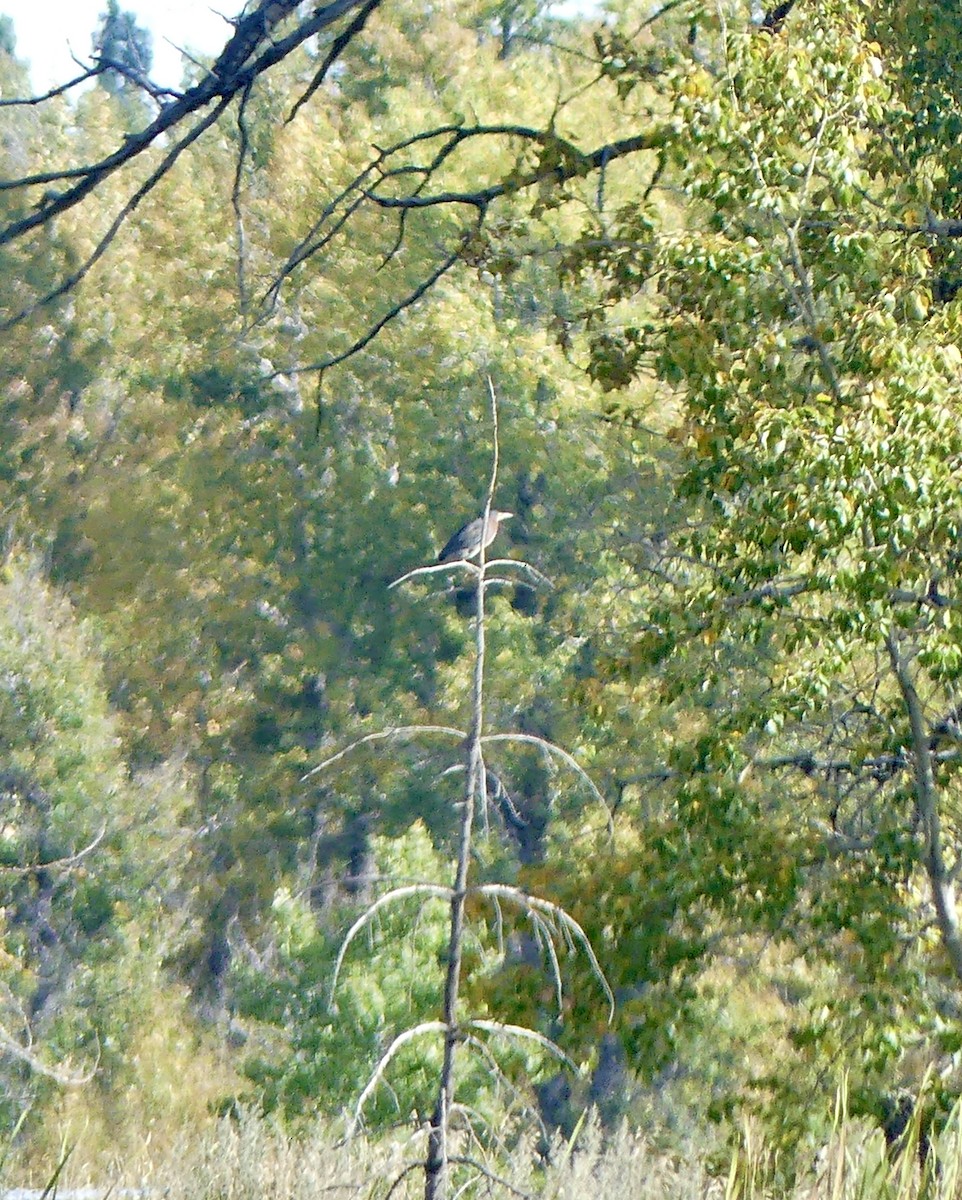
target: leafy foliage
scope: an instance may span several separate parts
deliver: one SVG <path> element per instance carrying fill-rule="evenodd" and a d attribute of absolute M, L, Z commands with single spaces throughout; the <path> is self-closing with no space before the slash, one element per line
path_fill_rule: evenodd
<path fill-rule="evenodd" d="M 323 1007 L 336 935 L 357 903 L 355 862 L 373 846 L 383 874 L 438 873 L 456 828 L 443 751 L 400 750 L 392 760 L 362 755 L 335 782 L 303 779 L 317 759 L 347 738 L 386 726 L 465 722 L 469 600 L 431 606 L 387 588 L 479 510 L 488 453 L 480 382 L 490 372 L 503 399 L 501 506 L 518 514 L 504 544 L 548 576 L 554 588 L 493 595 L 488 712 L 492 726 L 559 741 L 595 779 L 614 807 L 615 843 L 583 793 L 529 745 L 489 754 L 520 820 L 493 826 L 480 852 L 479 874 L 509 880 L 570 907 L 597 947 L 620 1000 L 614 1029 L 626 1107 L 667 1093 L 725 1119 L 747 1106 L 788 1144 L 828 1119 L 837 1066 L 872 1112 L 871 1096 L 934 1065 L 946 1096 L 957 1086 L 959 951 L 952 893 L 959 853 L 959 16 L 951 5 L 872 6 L 841 0 L 753 23 L 744 10 L 669 5 L 654 17 L 617 5 L 601 31 L 565 24 L 533 5 L 400 4 L 368 11 L 319 76 L 336 34 L 294 47 L 181 157 L 75 294 L 61 296 L 6 331 L 0 421 L 2 511 L 18 537 L 40 548 L 97 649 L 36 566 L 17 559 L 2 589 L 3 864 L 37 873 L 48 859 L 70 859 L 104 830 L 97 868 L 66 871 L 54 885 L 55 978 L 88 979 L 92 1010 L 108 1012 L 107 980 L 130 977 L 131 941 L 143 937 L 153 978 L 190 984 L 198 1012 L 241 1041 L 262 1103 L 290 1113 L 339 1108 L 354 1094 L 407 1007 L 429 1017 L 438 1005 L 433 915 L 391 917 L 349 968 L 339 1019 Z M 537 948 L 521 925 L 504 928 L 516 955 L 478 974 L 471 1001 L 555 1035 L 599 1076 L 607 1025 L 577 956 L 566 957 L 562 1026 L 547 1014 Z M 42 229 L 2 246 L 0 309 L 16 318 L 94 252 L 133 183 L 112 174 Z M 45 175 L 65 162 L 94 162 L 124 142 L 126 115 L 101 89 L 39 107 L 3 107 L 4 176 Z M 30 874 L 10 877 L 3 942 L 13 997 L 28 1004 L 45 965 Z M 395 1096 L 380 1094 L 372 1119 L 385 1123 L 423 1111 L 428 1062 L 419 1050 Z M 202 832 L 154 894 L 146 866 L 182 823 Z M 17 223 L 40 197 L 13 188 L 0 192 L 3 221 Z M 3 94 L 24 84 L 22 67 L 0 54 Z M 124 167 L 144 179 L 165 151 L 151 147 Z M 148 919 L 141 895 L 177 897 Z M 408 917 L 429 937 L 415 949 L 402 935 Z M 154 787 L 175 758 L 185 767 L 170 788 Z M 482 1109 L 490 1099 L 480 1071 L 470 1082 Z"/>

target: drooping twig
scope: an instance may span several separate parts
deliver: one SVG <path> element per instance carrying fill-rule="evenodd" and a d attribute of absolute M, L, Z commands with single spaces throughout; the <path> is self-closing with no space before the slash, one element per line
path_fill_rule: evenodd
<path fill-rule="evenodd" d="M 485 1019 L 473 1019 L 466 1022 L 467 1027 L 519 1040 L 531 1040 L 557 1058 L 576 1074 L 578 1073 L 578 1066 L 554 1041 L 535 1030 L 523 1026 Z"/>
<path fill-rule="evenodd" d="M 304 782 L 333 765 L 361 746 L 382 740 L 403 740 L 415 737 L 423 733 L 436 734 L 453 737 L 463 741 L 467 736 L 465 731 L 452 727 L 437 725 L 414 725 L 397 727 L 371 733 L 355 740 L 305 773 L 299 781 Z"/>
<path fill-rule="evenodd" d="M 350 928 L 342 940 L 332 973 L 329 997 L 329 1007 L 336 1012 L 334 998 L 345 956 L 354 939 L 373 919 L 381 909 L 409 896 L 423 896 L 451 901 L 452 889 L 448 886 L 423 883 L 419 883 L 393 889 L 370 904 Z"/>
<path fill-rule="evenodd" d="M 395 1037 L 377 1063 L 373 1072 L 356 1102 L 353 1118 L 348 1128 L 348 1136 L 352 1135 L 360 1124 L 362 1111 L 367 1101 L 377 1087 L 391 1061 L 407 1043 L 424 1034 L 443 1032 L 445 1028 L 444 1022 L 435 1020 L 420 1023 L 403 1031 Z"/>
<path fill-rule="evenodd" d="M 495 898 L 508 901 L 527 911 L 546 914 L 556 921 L 572 934 L 587 956 L 592 969 L 604 992 L 609 1005 L 609 1021 L 613 1019 L 615 1006 L 614 995 L 587 934 L 578 922 L 562 907 L 543 898 L 530 895 L 513 886 L 495 883 L 487 883 L 476 888 L 478 894 L 488 898 Z"/>

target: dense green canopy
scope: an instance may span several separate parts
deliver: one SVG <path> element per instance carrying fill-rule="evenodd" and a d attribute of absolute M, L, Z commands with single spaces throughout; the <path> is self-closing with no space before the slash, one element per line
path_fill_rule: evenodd
<path fill-rule="evenodd" d="M 463 516 L 484 510 L 495 443 L 488 386 L 498 400 L 498 503 L 515 514 L 498 549 L 527 564 L 487 593 L 486 731 L 521 736 L 492 745 L 472 869 L 479 882 L 515 887 L 563 907 L 586 934 L 617 1000 L 612 1023 L 590 959 L 496 902 L 468 904 L 467 1001 L 477 1018 L 528 1027 L 543 1036 L 467 1069 L 465 1099 L 489 1117 L 526 1103 L 569 1130 L 583 1104 L 647 1120 L 680 1140 L 751 1109 L 789 1142 L 819 1133 L 843 1073 L 856 1110 L 878 1114 L 883 1093 L 900 1083 L 944 1105 L 959 1087 L 962 945 L 955 894 L 962 835 L 958 790 L 962 493 L 961 20 L 954 5 L 832 3 L 759 15 L 745 5 L 609 5 L 602 18 L 563 19 L 534 4 L 368 2 L 317 9 L 260 5 L 239 19 L 216 64 L 186 62 L 184 91 L 164 95 L 129 71 L 121 84 L 6 106 L 28 83 L 7 36 L 0 47 L 0 395 L 0 513 L 7 531 L 0 599 L 1 1035 L 31 1053 L 5 1057 L 11 1123 L 34 1093 L 53 1111 L 54 1076 L 96 1071 L 106 1096 L 139 1087 L 134 1053 L 164 996 L 197 1044 L 222 1064 L 215 1095 L 296 1114 L 351 1105 L 404 1021 L 436 1019 L 443 988 L 443 910 L 410 898 L 354 944 L 342 975 L 341 1021 L 326 988 L 344 929 L 388 887 L 449 877 L 464 783 L 457 731 L 470 727 L 476 601 L 470 576 L 420 574 Z M 435 1049 L 402 1054 L 367 1116 L 383 1125 L 431 1107 Z M 548 1036 L 581 1068 L 562 1103 Z M 388 732 L 321 774 L 312 769 L 350 742 Z M 125 15 L 113 4 L 104 19 L 101 68 L 118 71 L 105 39 Z"/>

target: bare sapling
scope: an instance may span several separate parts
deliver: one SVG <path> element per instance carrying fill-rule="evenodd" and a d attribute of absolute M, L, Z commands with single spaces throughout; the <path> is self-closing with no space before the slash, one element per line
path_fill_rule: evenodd
<path fill-rule="evenodd" d="M 532 924 L 545 951 L 559 1010 L 562 1002 L 562 978 L 557 944 L 579 947 L 586 955 L 613 1014 L 613 995 L 589 939 L 577 921 L 560 906 L 507 884 L 470 882 L 477 821 L 491 801 L 487 782 L 491 774 L 485 763 L 485 747 L 510 741 L 530 745 L 565 764 L 603 809 L 610 833 L 611 816 L 600 793 L 576 761 L 556 744 L 524 733 L 485 733 L 485 661 L 487 622 L 486 597 L 488 589 L 510 583 L 519 575 L 543 584 L 548 580 L 527 563 L 514 559 L 488 559 L 485 552 L 493 537 L 488 524 L 503 515 L 492 509 L 499 469 L 498 404 L 494 387 L 489 377 L 488 386 L 493 434 L 493 461 L 480 523 L 479 546 L 473 537 L 469 555 L 418 568 L 395 580 L 391 587 L 444 572 L 467 572 L 473 579 L 476 598 L 470 723 L 467 731 L 447 725 L 404 726 L 365 735 L 315 766 L 303 779 L 327 771 L 358 747 L 375 742 L 441 736 L 461 745 L 464 780 L 452 884 L 414 883 L 392 889 L 368 905 L 345 935 L 335 964 L 331 992 L 332 1007 L 345 957 L 356 938 L 386 906 L 411 897 L 446 902 L 449 913 L 444 960 L 444 983 L 440 1019 L 421 1022 L 399 1033 L 383 1053 L 357 1101 L 350 1127 L 352 1133 L 360 1126 L 365 1104 L 383 1080 L 399 1050 L 421 1037 L 443 1037 L 443 1053 L 434 1106 L 427 1127 L 423 1164 L 425 1200 L 445 1200 L 449 1193 L 452 1163 L 494 1182 L 497 1177 L 483 1163 L 451 1151 L 452 1118 L 455 1114 L 459 1051 L 479 1053 L 489 1067 L 499 1070 L 487 1043 L 501 1039 L 528 1040 L 576 1071 L 577 1067 L 552 1040 L 534 1030 L 503 1022 L 471 1018 L 463 1012 L 462 992 L 467 903 L 473 896 L 489 902 L 500 916 L 503 904 L 522 910 Z M 406 1169 L 391 1191 L 410 1173 Z"/>

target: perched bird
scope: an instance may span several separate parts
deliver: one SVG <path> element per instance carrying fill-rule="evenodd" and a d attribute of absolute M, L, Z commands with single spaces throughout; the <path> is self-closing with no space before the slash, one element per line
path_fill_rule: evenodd
<path fill-rule="evenodd" d="M 469 522 L 453 535 L 438 555 L 437 563 L 446 563 L 463 559 L 469 559 L 478 555 L 482 548 L 482 530 L 484 526 L 483 516 Z M 513 516 L 512 513 L 491 509 L 488 515 L 486 533 L 483 544 L 485 549 L 490 545 L 498 533 L 499 523 Z"/>

